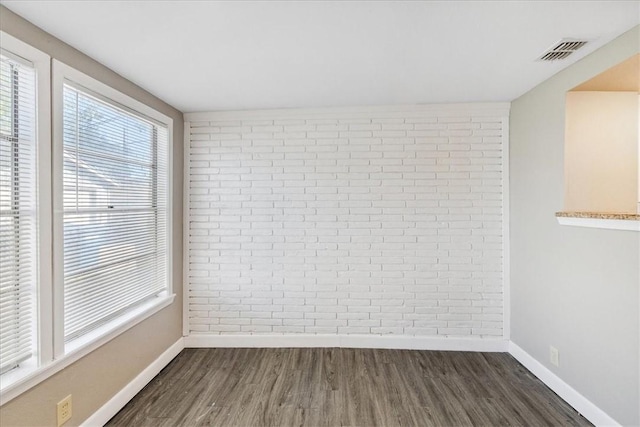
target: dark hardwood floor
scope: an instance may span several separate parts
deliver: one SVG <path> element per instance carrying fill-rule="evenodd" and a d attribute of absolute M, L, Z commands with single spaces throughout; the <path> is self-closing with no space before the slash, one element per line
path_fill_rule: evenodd
<path fill-rule="evenodd" d="M 310 349 L 185 349 L 153 380 L 106 425 L 115 426 L 405 426 L 584 425 L 590 424 L 508 354 L 492 353 L 324 348 Z"/>

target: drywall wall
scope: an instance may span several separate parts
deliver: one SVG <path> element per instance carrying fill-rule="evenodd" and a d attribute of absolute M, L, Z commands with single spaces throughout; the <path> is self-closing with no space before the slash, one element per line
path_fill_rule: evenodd
<path fill-rule="evenodd" d="M 423 106 L 219 113 L 186 115 L 190 141 L 189 277 L 190 283 L 189 318 L 191 334 L 252 334 L 291 335 L 298 334 L 418 336 L 503 339 L 503 216 L 503 136 L 509 108 L 506 104 L 472 105 L 458 106 Z"/>
<path fill-rule="evenodd" d="M 638 198 L 638 92 L 604 92 L 580 91 L 567 93 L 565 115 L 566 117 L 564 163 L 565 194 L 564 211 L 581 211 L 627 213 L 636 213 Z"/>
<path fill-rule="evenodd" d="M 636 54 L 628 59 L 601 73 L 572 89 L 572 91 L 629 91 L 640 92 L 640 54 Z"/>
<path fill-rule="evenodd" d="M 181 337 L 182 303 L 182 213 L 183 117 L 180 112 L 83 54 L 41 30 L 0 5 L 0 29 L 16 37 L 55 58 L 168 115 L 174 120 L 173 151 L 173 210 L 174 226 L 172 234 L 174 259 L 172 263 L 174 290 L 177 295 L 174 303 L 48 379 L 4 405 L 0 409 L 0 418 L 3 426 L 50 426 L 56 424 L 56 403 L 69 394 L 73 394 L 73 416 L 65 426 L 76 426 L 90 416 L 126 385 L 154 360 Z"/>
<path fill-rule="evenodd" d="M 639 403 L 639 346 L 640 232 L 591 229 L 558 225 L 554 213 L 563 207 L 563 166 L 566 92 L 583 82 L 637 53 L 640 33 L 637 27 L 541 84 L 512 103 L 510 124 L 511 276 L 511 340 L 620 423 L 627 425 L 640 425 Z M 551 344 L 560 350 L 560 367 L 549 364 L 549 348 Z"/>

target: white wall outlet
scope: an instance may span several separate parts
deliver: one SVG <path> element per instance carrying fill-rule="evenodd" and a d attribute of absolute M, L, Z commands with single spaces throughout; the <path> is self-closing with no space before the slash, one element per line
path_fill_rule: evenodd
<path fill-rule="evenodd" d="M 556 348 L 552 346 L 550 346 L 550 362 L 555 366 L 559 366 L 559 350 Z"/>
<path fill-rule="evenodd" d="M 63 425 L 67 421 L 71 418 L 72 414 L 72 395 L 69 395 L 57 403 L 57 426 L 59 427 Z"/>

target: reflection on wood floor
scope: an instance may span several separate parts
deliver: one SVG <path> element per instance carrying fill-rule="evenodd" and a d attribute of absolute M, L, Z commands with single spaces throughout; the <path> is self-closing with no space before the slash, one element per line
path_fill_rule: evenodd
<path fill-rule="evenodd" d="M 109 426 L 381 426 L 398 426 L 591 425 L 508 354 L 460 352 L 326 348 L 282 349 L 237 349 L 185 349 L 153 380 L 109 422 Z"/>

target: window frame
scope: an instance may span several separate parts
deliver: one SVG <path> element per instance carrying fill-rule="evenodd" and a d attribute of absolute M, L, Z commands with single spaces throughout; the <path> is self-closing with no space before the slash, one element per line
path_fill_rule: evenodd
<path fill-rule="evenodd" d="M 146 256 L 151 255 L 155 262 L 161 262 L 165 274 L 170 249 L 166 241 L 168 230 L 166 216 L 169 207 L 167 194 L 168 186 L 162 184 L 168 182 L 168 126 L 122 105 L 85 87 L 65 79 L 63 89 L 64 102 L 63 113 L 65 119 L 64 128 L 68 130 L 70 124 L 82 129 L 83 124 L 77 110 L 74 118 L 68 117 L 64 109 L 69 107 L 67 96 L 75 97 L 76 105 L 82 99 L 95 105 L 101 105 L 119 118 L 129 117 L 149 127 L 149 152 L 151 160 L 143 160 L 135 158 L 127 158 L 101 150 L 92 144 L 88 147 L 69 146 L 69 141 L 63 141 L 63 153 L 71 153 L 72 157 L 80 156 L 80 163 L 87 162 L 85 155 L 104 163 L 105 168 L 126 164 L 149 169 L 150 175 L 145 183 L 150 205 L 146 206 L 139 205 L 129 206 L 130 200 L 124 201 L 120 199 L 108 202 L 118 204 L 118 206 L 96 205 L 89 208 L 83 204 L 88 200 L 77 201 L 78 193 L 87 190 L 77 169 L 74 174 L 76 188 L 71 192 L 75 194 L 75 209 L 68 209 L 70 185 L 68 179 L 69 169 L 66 165 L 62 167 L 65 178 L 63 196 L 63 204 L 65 208 L 62 213 L 63 230 L 69 224 L 65 221 L 82 218 L 89 213 L 99 215 L 114 214 L 119 215 L 130 212 L 145 212 L 155 218 L 153 230 L 149 229 L 140 237 L 145 239 L 155 234 L 152 253 L 147 245 L 142 255 Z M 156 290 L 152 293 L 137 300 L 130 300 L 134 305 L 123 307 L 116 311 L 98 318 L 76 331 L 69 333 L 70 324 L 66 323 L 70 313 L 65 312 L 64 328 L 65 334 L 65 346 L 70 343 L 92 333 L 96 329 L 112 320 L 122 316 L 148 301 L 167 291 L 169 280 L 167 274 L 157 275 L 161 291 L 157 291 L 157 287 L 153 286 Z M 117 259 L 114 263 L 111 257 L 108 262 L 111 266 L 131 262 L 131 257 Z M 103 269 L 105 264 L 94 264 L 93 268 Z M 107 295 L 123 295 L 121 289 Z M 95 303 L 86 314 L 91 316 L 95 307 Z M 78 296 L 78 292 L 71 295 L 65 294 L 64 298 Z M 70 256 L 74 260 L 81 260 L 83 256 Z M 128 280 L 121 283 L 131 283 L 132 278 L 125 276 Z M 72 309 L 83 311 L 78 305 Z M 162 223 L 158 222 L 158 216 L 163 217 Z M 135 258 L 141 253 L 129 254 Z M 91 281 L 85 282 L 86 285 L 92 286 Z M 115 237 L 110 232 L 106 237 Z M 116 198 L 123 196 L 120 192 Z M 72 246 L 76 249 L 83 246 Z M 64 164 L 69 160 L 65 157 Z M 97 167 L 94 163 L 90 168 Z M 71 259 L 66 258 L 65 264 Z M 71 308 L 66 303 L 66 309 Z M 145 196 L 139 193 L 140 198 Z M 97 224 L 92 223 L 92 228 Z M 130 240 L 126 242 L 133 244 Z M 62 245 L 67 248 L 66 243 Z"/>
<path fill-rule="evenodd" d="M 57 60 L 14 37 L 0 31 L 3 49 L 32 63 L 36 69 L 37 127 L 37 221 L 38 244 L 37 249 L 37 318 L 36 345 L 37 357 L 0 377 L 0 405 L 3 405 L 173 303 L 175 297 L 173 279 L 173 119 L 157 111 L 145 104 Z M 64 339 L 63 270 L 63 230 L 62 226 L 63 188 L 63 87 L 66 80 L 104 98 L 119 107 L 154 121 L 167 127 L 166 231 L 166 290 L 156 297 L 113 319 L 88 333 L 66 343 Z"/>
<path fill-rule="evenodd" d="M 119 91 L 53 58 L 52 63 L 52 117 L 53 121 L 52 176 L 53 206 L 53 326 L 53 355 L 56 359 L 82 350 L 88 346 L 94 347 L 113 331 L 131 327 L 129 318 L 140 315 L 145 318 L 172 302 L 175 297 L 172 280 L 172 232 L 173 227 L 172 208 L 172 154 L 173 120 L 167 116 Z M 88 93 L 136 115 L 145 117 L 167 128 L 167 181 L 165 190 L 167 195 L 166 249 L 166 290 L 157 297 L 121 315 L 90 332 L 65 343 L 64 330 L 64 277 L 63 196 L 64 192 L 63 183 L 63 143 L 64 87 L 65 83 L 81 90 L 85 89 Z"/>
<path fill-rule="evenodd" d="M 50 325 L 52 320 L 52 293 L 51 281 L 46 279 L 51 277 L 51 241 L 52 237 L 51 220 L 51 183 L 49 178 L 51 173 L 51 123 L 50 56 L 39 50 L 0 30 L 1 48 L 10 54 L 25 61 L 33 66 L 36 76 L 35 86 L 36 132 L 36 148 L 35 189 L 36 203 L 35 207 L 37 244 L 35 250 L 34 262 L 35 282 L 34 308 L 35 324 L 34 338 L 35 342 L 34 355 L 18 367 L 0 376 L 0 385 L 2 392 L 0 403 L 5 403 L 5 389 L 9 389 L 40 366 L 44 365 L 53 358 L 52 347 L 52 338 Z"/>
<path fill-rule="evenodd" d="M 21 335 L 26 329 L 32 335 L 28 341 L 28 354 L 8 366 L 0 366 L 0 375 L 18 368 L 39 354 L 35 347 L 37 330 L 36 326 L 38 317 L 36 292 L 38 280 L 38 221 L 37 202 L 38 186 L 37 157 L 38 159 L 37 110 L 36 87 L 37 71 L 31 62 L 4 49 L 0 49 L 0 53 L 9 61 L 8 73 L 2 77 L 8 80 L 10 105 L 9 112 L 9 134 L 0 135 L 0 144 L 5 146 L 3 150 L 8 156 L 8 170 L 10 179 L 5 184 L 10 196 L 9 216 L 3 216 L 3 220 L 8 220 L 4 236 L 15 244 L 15 250 L 9 249 L 9 259 L 13 259 L 14 271 L 7 276 L 14 279 L 5 284 L 16 289 L 12 304 L 4 304 L 6 311 L 13 311 L 13 322 L 3 326 L 9 326 L 13 331 L 12 335 Z M 33 92 L 26 103 L 20 99 L 26 100 L 21 94 L 23 90 L 22 84 L 27 82 L 20 76 L 24 73 L 28 73 Z M 20 341 L 27 337 L 18 337 L 17 341 L 8 346 L 20 354 Z M 25 276 L 20 274 L 25 256 L 28 261 L 28 269 L 31 273 Z M 18 302 L 25 293 L 29 296 L 30 305 L 23 305 Z M 27 125 L 23 125 L 22 114 L 29 116 L 34 112 L 32 120 L 26 119 Z M 30 130 L 34 131 L 29 138 L 24 139 L 21 132 Z M 23 220 L 29 225 L 23 227 Z M 27 182 L 22 182 L 25 177 Z"/>

